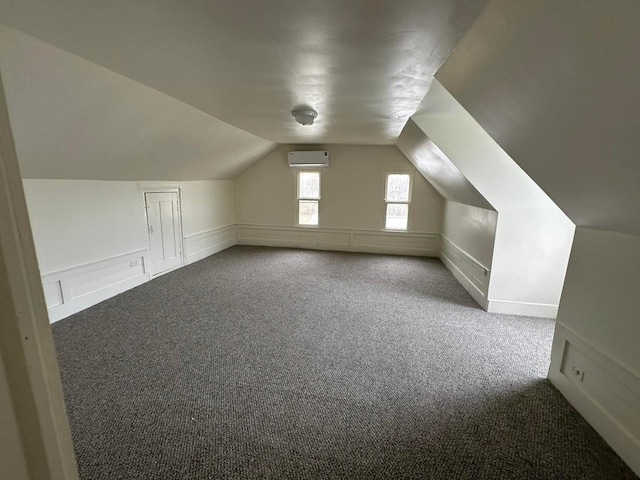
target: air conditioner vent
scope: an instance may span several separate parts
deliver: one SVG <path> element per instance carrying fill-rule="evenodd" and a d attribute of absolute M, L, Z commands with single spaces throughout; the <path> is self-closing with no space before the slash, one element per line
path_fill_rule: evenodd
<path fill-rule="evenodd" d="M 329 151 L 290 151 L 288 154 L 288 163 L 290 167 L 307 168 L 325 168 L 329 166 Z"/>

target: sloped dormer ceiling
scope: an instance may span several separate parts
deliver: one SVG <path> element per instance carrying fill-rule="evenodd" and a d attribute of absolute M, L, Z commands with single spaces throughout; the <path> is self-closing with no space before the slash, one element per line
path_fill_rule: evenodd
<path fill-rule="evenodd" d="M 274 148 L 275 144 L 232 126 L 175 99 L 43 42 L 0 25 L 0 66 L 22 175 L 26 178 L 96 179 L 103 180 L 180 180 L 232 178 Z"/>
<path fill-rule="evenodd" d="M 488 133 L 564 211 L 576 225 L 640 235 L 640 12 L 640 2 L 623 0 L 582 2 L 549 0 L 524 1 L 494 0 L 488 6 L 436 77 Z"/>
<path fill-rule="evenodd" d="M 449 159 L 421 129 L 410 119 L 405 126 L 397 142 L 397 146 L 422 175 L 430 182 L 443 198 L 455 202 L 481 208 L 493 210 L 491 205 L 478 191 Z"/>
<path fill-rule="evenodd" d="M 0 0 L 0 17 L 3 23 L 180 100 L 223 121 L 274 142 L 299 143 L 394 144 L 403 127 L 427 92 L 433 76 L 486 4 L 486 0 L 388 0 L 366 1 L 322 0 L 199 0 L 195 1 L 121 0 L 100 1 L 94 0 Z M 313 128 L 303 128 L 294 122 L 290 114 L 292 107 L 306 103 L 318 110 L 319 116 Z"/>

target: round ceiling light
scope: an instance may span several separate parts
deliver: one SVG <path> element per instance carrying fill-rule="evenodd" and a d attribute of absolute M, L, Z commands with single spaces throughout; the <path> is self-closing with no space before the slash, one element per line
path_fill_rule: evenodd
<path fill-rule="evenodd" d="M 309 108 L 307 109 L 296 109 L 291 112 L 292 115 L 299 124 L 304 125 L 313 125 L 314 121 L 318 114 L 315 110 Z"/>

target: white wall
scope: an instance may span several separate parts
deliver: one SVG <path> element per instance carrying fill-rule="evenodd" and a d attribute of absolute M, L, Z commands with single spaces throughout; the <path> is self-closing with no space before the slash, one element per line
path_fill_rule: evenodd
<path fill-rule="evenodd" d="M 444 218 L 440 258 L 458 280 L 479 304 L 485 309 L 489 309 L 488 292 L 491 280 L 491 272 L 498 215 L 495 211 L 450 201 L 445 201 Z"/>
<path fill-rule="evenodd" d="M 234 195 L 233 182 L 228 180 L 214 181 L 152 182 L 28 179 L 23 181 L 41 274 L 51 319 L 58 319 L 148 280 L 151 276 L 145 264 L 148 253 L 148 240 L 142 187 L 161 187 L 165 185 L 181 185 L 184 248 L 186 263 L 196 261 L 235 243 Z"/>
<path fill-rule="evenodd" d="M 494 245 L 498 214 L 494 211 L 454 202 L 446 202 L 444 212 L 443 235 L 458 247 L 485 267 L 491 268 L 493 257 Z"/>
<path fill-rule="evenodd" d="M 41 274 L 47 274 L 52 272 L 146 248 L 148 243 L 143 208 L 142 195 L 136 182 L 83 181 L 75 180 L 24 180 L 24 186 Z"/>
<path fill-rule="evenodd" d="M 577 227 L 557 322 L 549 378 L 636 472 L 640 474 L 640 347 L 640 315 L 638 307 L 640 252 L 640 237 L 618 233 Z M 571 373 L 573 363 L 585 374 L 581 382 Z"/>
<path fill-rule="evenodd" d="M 207 231 L 212 229 L 235 224 L 234 211 L 234 185 L 232 181 L 191 181 L 189 182 L 182 182 L 183 226 L 185 237 Z"/>
<path fill-rule="evenodd" d="M 488 297 L 488 309 L 494 312 L 555 317 L 560 299 L 575 226 L 554 203 L 482 128 L 439 82 L 434 82 L 418 113 L 412 119 L 498 212 L 498 216 Z"/>
<path fill-rule="evenodd" d="M 438 256 L 443 209 L 443 199 L 395 146 L 356 146 L 332 145 L 315 147 L 281 146 L 235 179 L 237 238 L 238 244 L 263 245 L 381 253 Z M 321 194 L 319 227 L 297 227 L 295 215 L 296 207 L 296 170 L 287 165 L 287 154 L 289 150 L 301 148 L 330 150 L 330 168 L 321 169 Z M 384 199 L 386 172 L 408 172 L 413 174 L 413 187 L 409 218 L 408 232 L 384 232 Z"/>
<path fill-rule="evenodd" d="M 321 203 L 320 226 L 324 228 L 372 230 L 381 231 L 384 227 L 384 195 L 386 172 L 408 172 L 413 174 L 413 188 L 409 222 L 409 232 L 441 233 L 443 200 L 436 190 L 422 177 L 395 146 L 355 146 L 333 145 L 316 148 L 330 151 L 330 168 L 321 169 Z M 235 182 L 237 223 L 288 226 L 295 226 L 295 206 L 296 170 L 287 165 L 287 151 L 301 148 L 282 146 L 237 177 Z"/>

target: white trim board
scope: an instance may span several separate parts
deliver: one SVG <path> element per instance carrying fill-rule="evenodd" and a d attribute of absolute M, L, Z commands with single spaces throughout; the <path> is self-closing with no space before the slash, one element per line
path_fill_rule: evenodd
<path fill-rule="evenodd" d="M 186 263 L 190 264 L 219 252 L 236 244 L 236 232 L 235 225 L 231 224 L 184 236 Z"/>
<path fill-rule="evenodd" d="M 422 256 L 438 256 L 440 245 L 440 235 L 428 233 L 400 232 L 312 227 L 297 227 L 250 224 L 236 224 L 237 245 L 246 245 L 284 247 L 355 252 Z"/>
<path fill-rule="evenodd" d="M 487 295 L 490 276 L 490 269 L 486 267 L 443 235 L 439 257 L 443 263 L 480 306 L 480 307 L 487 311 L 488 305 Z"/>
<path fill-rule="evenodd" d="M 42 279 L 49 319 L 52 323 L 87 308 L 145 282 L 151 278 L 147 267 L 149 253 L 146 248 L 96 261 L 82 264 L 42 275 Z"/>
<path fill-rule="evenodd" d="M 547 318 L 557 318 L 559 305 L 512 301 L 492 299 L 488 298 L 488 290 L 491 270 L 485 266 L 442 234 L 442 242 L 439 258 L 481 307 L 488 312 L 513 315 Z"/>
<path fill-rule="evenodd" d="M 152 279 L 149 269 L 149 250 L 145 248 L 90 262 L 83 263 L 41 275 L 50 322 L 55 322 L 144 283 Z M 182 237 L 185 248 L 186 264 L 190 264 L 230 247 L 236 244 L 234 225 L 227 225 Z M 182 267 L 176 267 L 153 277 L 157 277 Z"/>
<path fill-rule="evenodd" d="M 640 474 L 640 377 L 638 373 L 619 363 L 562 323 L 557 323 L 554 336 L 551 362 L 548 378 L 553 384 L 638 476 Z"/>
<path fill-rule="evenodd" d="M 500 300 L 489 299 L 486 310 L 491 313 L 496 313 L 513 315 L 537 317 L 542 318 L 556 318 L 558 313 L 559 305 L 524 302 L 519 302 Z"/>

